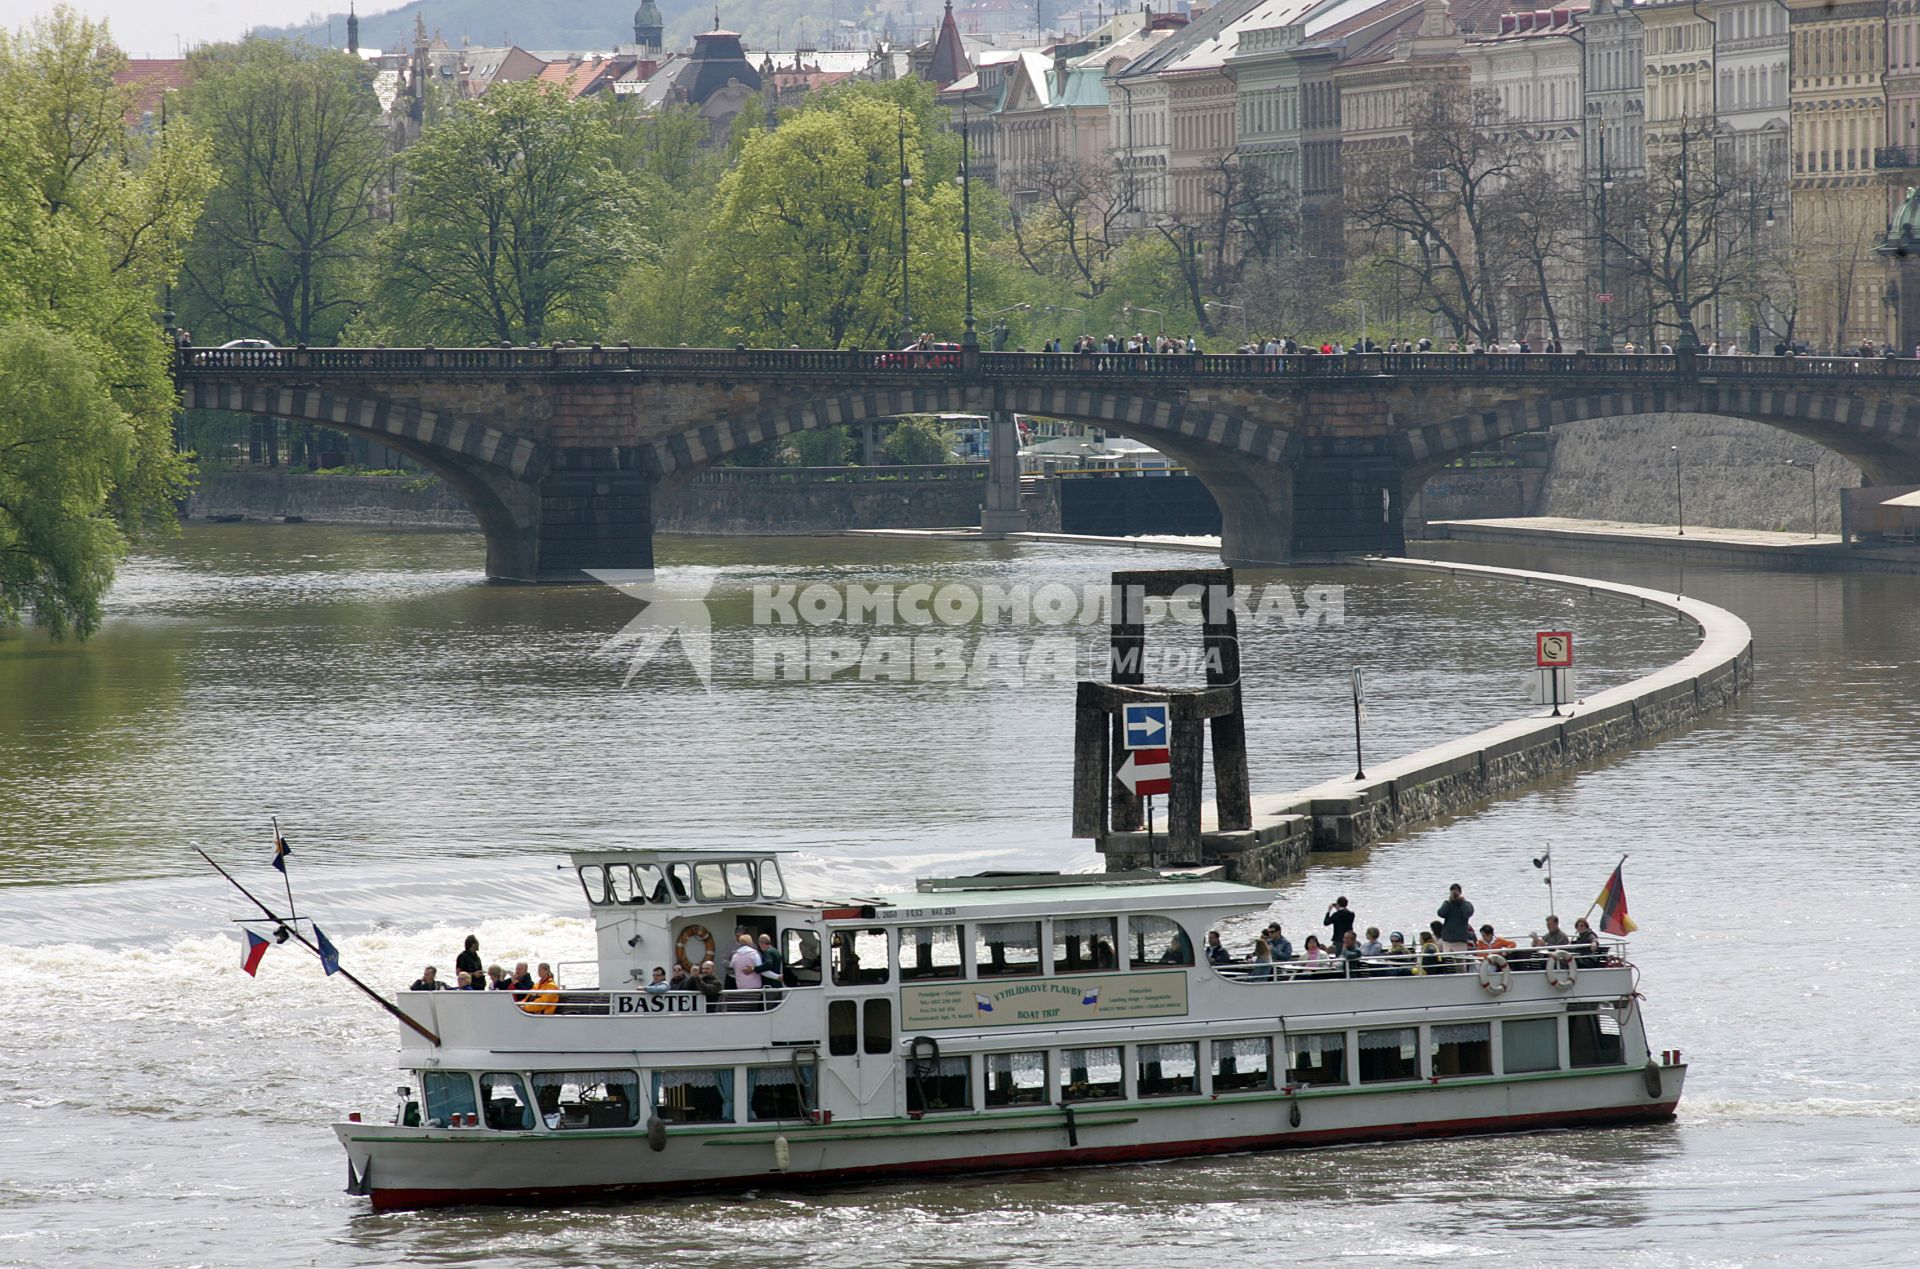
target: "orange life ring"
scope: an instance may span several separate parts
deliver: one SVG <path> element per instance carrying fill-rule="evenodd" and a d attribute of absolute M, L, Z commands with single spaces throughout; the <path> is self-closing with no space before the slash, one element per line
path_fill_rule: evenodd
<path fill-rule="evenodd" d="M 701 963 L 716 956 L 717 948 L 712 935 L 703 925 L 689 924 L 682 929 L 676 942 L 676 955 L 680 965 L 691 971 L 696 971 Z M 704 952 L 690 958 L 688 951 L 688 943 L 698 941 L 704 945 Z"/>

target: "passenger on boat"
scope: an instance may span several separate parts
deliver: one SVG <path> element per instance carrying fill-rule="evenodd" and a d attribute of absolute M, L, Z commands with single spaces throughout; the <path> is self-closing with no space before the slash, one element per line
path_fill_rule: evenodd
<path fill-rule="evenodd" d="M 1310 969 L 1316 971 L 1324 970 L 1329 965 L 1329 958 L 1323 948 L 1317 935 L 1308 935 L 1305 941 L 1301 959 L 1303 964 Z"/>
<path fill-rule="evenodd" d="M 1380 942 L 1380 933 L 1379 928 L 1370 926 L 1366 930 L 1365 940 L 1361 943 L 1361 951 L 1364 956 L 1375 957 L 1385 954 L 1385 949 Z"/>
<path fill-rule="evenodd" d="M 778 950 L 772 935 L 762 932 L 758 939 L 759 970 L 764 985 L 770 988 L 777 988 L 786 985 L 786 967 L 784 959 Z"/>
<path fill-rule="evenodd" d="M 1257 937 L 1254 943 L 1252 961 L 1255 967 L 1248 975 L 1248 981 L 1267 982 L 1273 980 L 1272 958 L 1270 946 L 1264 937 Z"/>
<path fill-rule="evenodd" d="M 672 988 L 667 976 L 665 968 L 656 966 L 652 971 L 651 979 L 644 989 L 648 994 L 664 994 Z"/>
<path fill-rule="evenodd" d="M 1441 904 L 1436 913 L 1443 923 L 1438 937 L 1445 951 L 1472 951 L 1475 943 L 1471 919 L 1475 911 L 1472 903 L 1464 898 L 1461 884 L 1455 883 L 1450 886 L 1448 898 Z"/>
<path fill-rule="evenodd" d="M 755 990 L 762 988 L 762 981 L 759 970 L 761 962 L 759 952 L 750 933 L 741 929 L 737 934 L 737 944 L 730 960 L 730 968 L 735 988 Z"/>
<path fill-rule="evenodd" d="M 857 984 L 860 980 L 860 963 L 854 939 L 850 933 L 843 931 L 832 934 L 833 958 L 833 978 L 835 983 L 841 985 Z"/>
<path fill-rule="evenodd" d="M 1345 934 L 1340 945 L 1335 954 L 1348 976 L 1358 976 L 1363 972 L 1362 961 L 1362 948 L 1355 933 L 1350 928 Z"/>
<path fill-rule="evenodd" d="M 1323 925 L 1331 927 L 1330 939 L 1336 949 L 1345 942 L 1345 935 L 1353 929 L 1357 916 L 1349 909 L 1348 899 L 1344 896 L 1339 896 L 1329 907 L 1323 918 Z"/>
<path fill-rule="evenodd" d="M 511 986 L 511 982 L 505 970 L 497 964 L 488 967 L 486 974 L 491 990 L 506 990 Z"/>
<path fill-rule="evenodd" d="M 463 950 L 456 958 L 456 970 L 465 972 L 471 975 L 479 975 L 483 973 L 483 963 L 479 954 L 479 941 L 475 935 L 470 934 L 465 938 Z"/>
<path fill-rule="evenodd" d="M 1117 955 L 1112 944 L 1096 935 L 1091 942 L 1091 956 L 1092 964 L 1095 969 L 1113 969 L 1117 967 Z"/>
<path fill-rule="evenodd" d="M 1436 934 L 1430 929 L 1421 931 L 1419 935 L 1419 944 L 1414 957 L 1413 974 L 1420 975 L 1442 972 L 1441 953 Z"/>
<path fill-rule="evenodd" d="M 1386 972 L 1388 976 L 1407 976 L 1416 971 L 1413 967 L 1413 955 L 1407 946 L 1403 934 L 1396 931 L 1390 935 L 1386 955 L 1389 965 Z"/>
<path fill-rule="evenodd" d="M 413 984 L 410 990 L 419 991 L 435 991 L 445 989 L 445 985 L 438 981 L 436 967 L 432 965 L 426 965 L 423 970 L 421 977 Z"/>
<path fill-rule="evenodd" d="M 1496 935 L 1493 925 L 1489 924 L 1481 924 L 1479 940 L 1475 944 L 1475 949 L 1482 957 L 1491 952 L 1504 952 L 1515 948 L 1516 944 L 1511 940 Z"/>
<path fill-rule="evenodd" d="M 1598 967 L 1604 963 L 1605 957 L 1601 952 L 1598 936 L 1592 929 L 1585 917 L 1576 918 L 1575 929 L 1570 945 L 1578 950 L 1577 961 L 1580 967 L 1586 968 Z"/>
<path fill-rule="evenodd" d="M 1285 938 L 1278 920 L 1270 923 L 1265 932 L 1266 937 L 1273 954 L 1273 958 L 1276 963 L 1284 963 L 1294 959 L 1294 951 L 1290 941 Z"/>
<path fill-rule="evenodd" d="M 557 1012 L 560 999 L 560 993 L 549 963 L 540 963 L 538 967 L 538 978 L 531 990 L 522 997 L 518 997 L 522 1010 L 534 1014 L 551 1015 Z"/>
<path fill-rule="evenodd" d="M 1232 957 L 1222 943 L 1218 932 L 1210 930 L 1206 937 L 1205 953 L 1208 964 L 1218 966 L 1232 963 Z"/>
<path fill-rule="evenodd" d="M 693 980 L 693 971 L 683 964 L 676 963 L 672 970 L 669 982 L 669 989 L 673 991 L 692 990 L 697 990 Z"/>
<path fill-rule="evenodd" d="M 1535 947 L 1556 947 L 1569 945 L 1570 938 L 1562 928 L 1558 916 L 1549 914 L 1545 919 L 1547 933 L 1543 935 L 1536 932 L 1531 937 L 1531 944 Z"/>
<path fill-rule="evenodd" d="M 510 989 L 517 993 L 514 998 L 517 1002 L 525 999 L 525 993 L 529 992 L 535 987 L 535 981 L 529 971 L 527 962 L 516 962 L 514 973 L 509 985 Z"/>
<path fill-rule="evenodd" d="M 710 959 L 702 962 L 697 974 L 689 978 L 689 986 L 703 993 L 710 1003 L 717 1002 L 723 997 L 724 984 L 716 971 L 715 963 Z"/>
<path fill-rule="evenodd" d="M 487 990 L 487 980 L 484 972 L 462 973 L 463 990 L 482 991 Z"/>

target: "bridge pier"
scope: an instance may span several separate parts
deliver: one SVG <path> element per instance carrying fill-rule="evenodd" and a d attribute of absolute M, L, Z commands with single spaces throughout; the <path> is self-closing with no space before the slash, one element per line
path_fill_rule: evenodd
<path fill-rule="evenodd" d="M 1405 553 L 1403 471 L 1389 455 L 1307 456 L 1293 465 L 1294 559 L 1310 561 L 1337 555 L 1372 554 L 1401 555 Z"/>
<path fill-rule="evenodd" d="M 509 502 L 512 514 L 500 523 L 482 522 L 487 538 L 487 575 L 491 581 L 511 583 L 557 583 L 587 581 L 589 570 L 648 569 L 654 567 L 653 526 L 654 479 L 620 464 L 625 457 L 617 452 L 555 449 L 546 470 L 527 479 Z"/>

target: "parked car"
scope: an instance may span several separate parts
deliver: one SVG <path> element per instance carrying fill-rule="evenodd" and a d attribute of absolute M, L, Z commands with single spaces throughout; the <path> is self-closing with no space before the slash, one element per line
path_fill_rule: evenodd
<path fill-rule="evenodd" d="M 878 358 L 877 367 L 883 369 L 938 369 L 959 368 L 961 344 L 948 342 L 936 342 L 925 348 L 916 343 L 904 349 L 883 354 Z"/>
<path fill-rule="evenodd" d="M 246 350 L 262 350 L 258 358 L 242 358 L 232 359 L 243 364 L 267 366 L 277 366 L 281 364 L 277 346 L 270 341 L 262 339 L 243 338 L 228 341 L 218 347 L 221 351 L 241 349 Z M 207 364 L 213 360 L 211 353 L 196 353 L 195 364 Z M 224 362 L 230 359 L 220 358 Z"/>

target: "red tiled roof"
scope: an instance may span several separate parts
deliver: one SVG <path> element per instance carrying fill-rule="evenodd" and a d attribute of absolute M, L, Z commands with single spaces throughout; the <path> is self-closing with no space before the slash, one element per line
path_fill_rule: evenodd
<path fill-rule="evenodd" d="M 115 84 L 122 87 L 132 86 L 135 90 L 126 115 L 128 123 L 136 123 L 149 114 L 158 115 L 161 101 L 166 93 L 184 88 L 189 83 L 186 59 L 129 59 L 124 69 L 115 74 Z"/>

